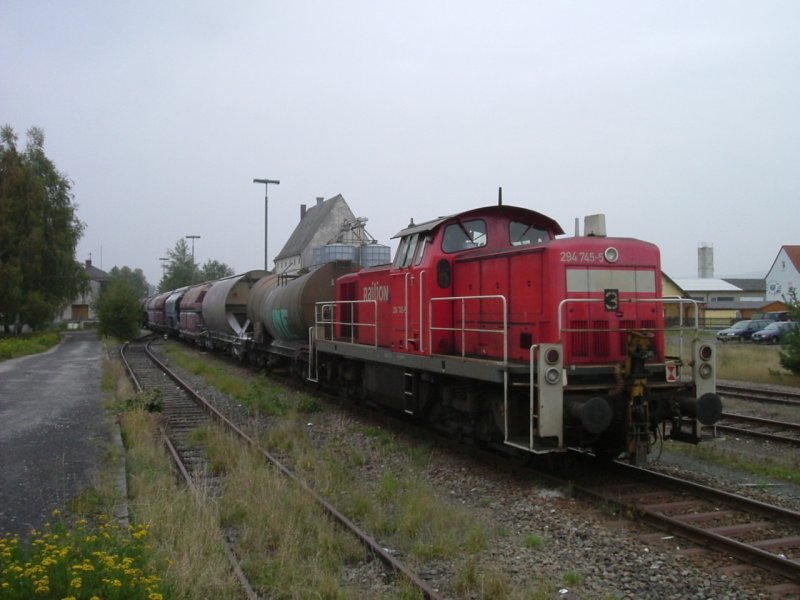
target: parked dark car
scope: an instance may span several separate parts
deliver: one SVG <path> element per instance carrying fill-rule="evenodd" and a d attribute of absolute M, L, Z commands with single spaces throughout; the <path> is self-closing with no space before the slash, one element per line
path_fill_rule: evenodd
<path fill-rule="evenodd" d="M 756 319 L 758 320 L 746 320 L 740 321 L 728 328 L 717 333 L 717 340 L 723 342 L 736 340 L 740 341 L 749 340 L 754 333 L 764 328 L 772 322 L 768 320 Z"/>
<path fill-rule="evenodd" d="M 765 328 L 752 334 L 752 342 L 774 344 L 779 343 L 785 335 L 797 328 L 797 323 L 790 321 L 781 321 L 771 323 Z"/>

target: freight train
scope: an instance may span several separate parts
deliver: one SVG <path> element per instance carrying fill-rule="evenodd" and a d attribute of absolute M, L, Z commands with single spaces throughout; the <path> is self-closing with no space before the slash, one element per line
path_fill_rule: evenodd
<path fill-rule="evenodd" d="M 716 423 L 723 410 L 716 389 L 715 346 L 699 338 L 698 327 L 687 324 L 695 306 L 690 300 L 663 298 L 659 250 L 655 245 L 635 239 L 606 237 L 603 220 L 586 235 L 565 238 L 558 223 L 541 213 L 500 203 L 405 227 L 395 237 L 400 239 L 392 264 L 363 268 L 350 262 L 331 262 L 294 278 L 258 270 L 153 296 L 145 301 L 148 326 L 245 359 L 269 369 L 286 368 L 303 379 L 357 401 L 392 408 L 459 437 L 536 454 L 560 453 L 576 450 L 643 464 L 659 437 L 698 443 L 701 426 Z M 678 326 L 667 328 L 666 305 L 677 303 Z"/>

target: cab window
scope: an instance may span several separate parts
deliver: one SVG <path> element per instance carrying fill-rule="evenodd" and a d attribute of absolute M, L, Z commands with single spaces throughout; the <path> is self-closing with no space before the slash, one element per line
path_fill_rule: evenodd
<path fill-rule="evenodd" d="M 419 239 L 419 234 L 413 234 L 413 235 L 402 238 L 398 248 L 394 263 L 394 268 L 401 268 L 409 266 L 414 256 Z"/>
<path fill-rule="evenodd" d="M 480 247 L 485 246 L 487 242 L 486 225 L 483 220 L 477 219 L 463 222 L 460 221 L 447 226 L 444 233 L 442 245 L 442 250 L 447 253 L 457 252 Z"/>
<path fill-rule="evenodd" d="M 427 247 L 430 242 L 430 238 L 427 236 L 423 236 L 418 245 L 416 256 L 414 259 L 414 265 L 417 266 L 421 263 L 424 257 L 425 251 Z"/>
<path fill-rule="evenodd" d="M 512 221 L 509 225 L 510 240 L 511 246 L 536 245 L 542 244 L 550 240 L 549 232 L 545 230 L 539 229 L 530 224 L 521 222 Z"/>

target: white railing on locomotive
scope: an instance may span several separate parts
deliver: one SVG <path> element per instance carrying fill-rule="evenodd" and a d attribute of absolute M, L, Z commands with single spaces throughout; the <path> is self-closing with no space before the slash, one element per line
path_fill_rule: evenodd
<path fill-rule="evenodd" d="M 331 341 L 335 339 L 337 327 L 343 329 L 349 329 L 350 343 L 357 343 L 377 347 L 378 334 L 377 311 L 377 300 L 361 300 L 343 301 L 319 302 L 315 304 L 315 326 L 318 339 Z M 373 340 L 371 344 L 363 344 L 363 342 L 356 342 L 356 335 L 360 327 L 372 329 L 373 335 Z M 358 310 L 353 309 L 362 304 L 372 306 L 372 321 L 355 320 L 359 314 Z M 341 315 L 346 312 L 350 314 L 349 320 L 337 319 L 336 314 Z M 346 306 L 349 310 L 345 311 Z"/>
<path fill-rule="evenodd" d="M 680 318 L 678 327 L 669 327 L 665 326 L 660 328 L 646 327 L 636 328 L 641 331 L 694 331 L 699 334 L 699 307 L 697 301 L 690 299 L 674 297 L 664 298 L 634 298 L 620 299 L 619 304 L 650 303 L 668 304 L 672 303 L 693 305 L 695 309 L 695 325 L 687 327 L 683 322 L 683 310 L 680 310 Z M 563 341 L 560 334 L 579 332 L 597 332 L 606 333 L 627 331 L 631 328 L 602 328 L 596 327 L 564 328 L 564 310 L 567 304 L 578 303 L 597 303 L 604 302 L 604 298 L 566 298 L 559 303 L 558 323 L 559 337 L 559 342 Z"/>
<path fill-rule="evenodd" d="M 466 334 L 471 333 L 495 334 L 502 337 L 503 357 L 503 365 L 508 364 L 508 345 L 507 300 L 504 295 L 482 295 L 480 296 L 471 296 L 451 297 L 431 298 L 429 305 L 429 347 L 432 353 L 434 348 L 433 336 L 435 331 L 460 333 L 461 341 L 461 355 L 463 359 L 466 355 Z M 478 328 L 466 327 L 466 303 L 473 301 L 483 302 L 488 301 L 497 301 L 501 302 L 503 322 L 502 329 Z M 434 318 L 434 302 L 460 302 L 460 319 L 461 326 L 445 327 L 435 325 Z"/>

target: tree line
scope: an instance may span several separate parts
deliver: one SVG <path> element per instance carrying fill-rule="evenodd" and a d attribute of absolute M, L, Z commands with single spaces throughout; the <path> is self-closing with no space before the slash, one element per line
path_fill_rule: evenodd
<path fill-rule="evenodd" d="M 27 131 L 27 142 L 24 148 L 17 148 L 18 137 L 8 124 L 0 131 L 0 319 L 5 331 L 19 332 L 25 323 L 35 330 L 48 324 L 73 297 L 86 290 L 88 282 L 83 268 L 75 259 L 75 249 L 85 226 L 77 217 L 70 182 L 44 153 L 44 131 L 34 126 Z"/>
<path fill-rule="evenodd" d="M 48 327 L 75 298 L 89 290 L 89 280 L 85 268 L 75 257 L 77 245 L 86 227 L 78 218 L 71 182 L 46 155 L 44 130 L 35 126 L 28 129 L 24 147 L 11 126 L 5 124 L 0 130 L 0 331 L 18 334 L 25 325 L 36 331 Z M 136 322 L 140 322 L 141 302 L 150 292 L 150 287 L 141 269 L 115 266 L 109 273 L 110 279 L 102 284 L 102 290 L 97 308 L 107 315 L 109 304 L 116 307 L 110 317 L 130 320 L 129 314 L 137 313 Z M 209 260 L 200 268 L 195 265 L 184 239 L 180 239 L 172 250 L 167 250 L 168 261 L 158 288 L 163 291 L 179 288 L 194 283 L 233 275 L 233 269 L 217 260 Z"/>

